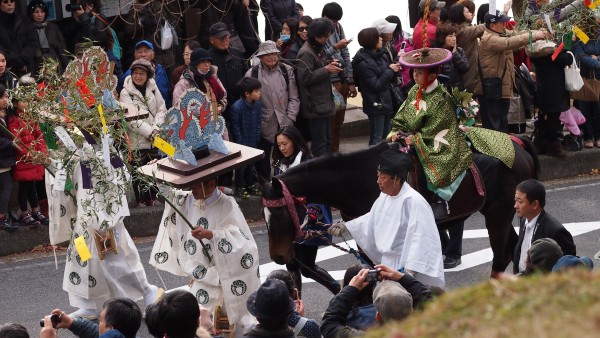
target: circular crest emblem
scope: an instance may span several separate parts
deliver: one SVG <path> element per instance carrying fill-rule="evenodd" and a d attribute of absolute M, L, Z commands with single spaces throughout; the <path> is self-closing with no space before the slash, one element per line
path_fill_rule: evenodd
<path fill-rule="evenodd" d="M 89 275 L 88 278 L 88 287 L 91 288 L 95 287 L 97 285 L 97 281 L 93 276 Z"/>
<path fill-rule="evenodd" d="M 193 273 L 192 273 L 194 278 L 199 280 L 203 279 L 206 275 L 207 272 L 207 268 L 206 267 L 202 265 L 198 265 L 193 271 Z"/>
<path fill-rule="evenodd" d="M 83 262 L 81 259 L 80 255 L 78 253 L 75 257 L 77 263 L 82 267 L 86 267 L 87 265 L 87 261 Z"/>
<path fill-rule="evenodd" d="M 173 212 L 170 217 L 172 223 L 175 224 L 176 224 L 176 214 L 177 213 Z"/>
<path fill-rule="evenodd" d="M 75 285 L 79 285 L 81 282 L 81 277 L 75 272 L 71 272 L 69 275 L 69 279 L 72 284 Z"/>
<path fill-rule="evenodd" d="M 60 217 L 64 217 L 66 214 L 66 209 L 61 203 L 60 208 Z"/>
<path fill-rule="evenodd" d="M 197 222 L 197 226 L 201 226 L 205 229 L 208 229 L 208 224 L 209 226 L 208 220 L 204 217 L 200 217 Z"/>
<path fill-rule="evenodd" d="M 168 253 L 166 252 L 158 252 L 160 253 L 156 253 L 154 259 L 155 257 L 155 261 L 159 264 L 162 264 L 166 262 L 168 259 Z"/>
<path fill-rule="evenodd" d="M 227 254 L 231 252 L 232 250 L 232 244 L 228 241 L 225 239 L 221 239 L 218 244 L 218 250 L 224 254 Z"/>
<path fill-rule="evenodd" d="M 232 283 L 231 288 L 231 292 L 236 296 L 241 296 L 246 293 L 247 290 L 247 286 L 245 282 L 241 280 L 236 280 Z"/>
<path fill-rule="evenodd" d="M 241 259 L 241 266 L 245 269 L 250 269 L 253 265 L 254 262 L 253 257 L 250 253 L 247 253 L 243 255 Z"/>
<path fill-rule="evenodd" d="M 209 299 L 210 299 L 207 291 L 203 289 L 199 289 L 196 293 L 196 298 L 199 304 L 204 305 L 208 303 Z"/>
<path fill-rule="evenodd" d="M 184 245 L 184 249 L 191 255 L 193 255 L 195 254 L 197 249 L 195 241 L 191 240 L 187 240 Z"/>
<path fill-rule="evenodd" d="M 177 205 L 179 206 L 183 206 L 183 205 L 185 201 L 187 196 L 185 195 L 178 195 L 176 201 Z"/>

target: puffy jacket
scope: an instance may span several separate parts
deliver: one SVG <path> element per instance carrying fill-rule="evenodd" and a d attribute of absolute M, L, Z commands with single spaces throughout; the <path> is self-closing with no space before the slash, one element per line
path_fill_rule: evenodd
<path fill-rule="evenodd" d="M 260 3 L 260 7 L 265 17 L 265 39 L 268 40 L 276 41 L 280 34 L 283 23 L 286 19 L 291 18 L 299 19 L 295 0 L 262 0 Z"/>
<path fill-rule="evenodd" d="M 241 51 L 235 48 L 231 47 L 228 50 L 222 51 L 212 47 L 208 51 L 213 60 L 212 64 L 217 67 L 219 71 L 217 75 L 219 79 L 222 83 L 227 93 L 230 102 L 234 102 L 241 97 L 237 84 L 243 77 L 248 68 Z"/>
<path fill-rule="evenodd" d="M 35 58 L 39 52 L 39 46 L 38 35 L 30 21 L 26 18 L 15 13 L 9 14 L 0 11 L 0 50 L 7 51 L 7 63 L 17 75 L 22 75 L 21 68 L 25 66 L 29 72 L 35 68 Z"/>
<path fill-rule="evenodd" d="M 464 87 L 461 75 L 467 72 L 470 66 L 469 62 L 462 48 L 458 47 L 456 51 L 452 53 L 452 57 L 451 62 L 444 63 L 441 67 L 441 73 L 450 77 L 450 85 L 455 88 L 458 88 L 463 91 Z"/>
<path fill-rule="evenodd" d="M 0 168 L 9 168 L 15 165 L 16 161 L 15 148 L 13 142 L 13 136 L 4 129 L 0 129 Z M 5 121 L 0 121 L 0 123 L 5 124 Z"/>
<path fill-rule="evenodd" d="M 481 40 L 479 48 L 479 62 L 482 70 L 483 78 L 496 77 L 501 77 L 506 66 L 506 71 L 502 80 L 502 98 L 512 98 L 513 86 L 515 80 L 513 51 L 529 44 L 529 32 L 513 35 L 512 31 L 506 31 L 503 33 L 498 33 L 486 28 Z M 481 87 L 481 80 L 478 76 L 474 93 L 478 95 L 483 95 Z M 534 34 L 538 31 L 530 31 Z"/>
<path fill-rule="evenodd" d="M 160 92 L 157 87 L 154 79 L 148 79 L 144 96 L 140 91 L 133 83 L 131 76 L 127 76 L 119 99 L 121 103 L 134 107 L 138 113 L 144 113 L 148 111 L 149 115 L 147 118 L 128 122 L 128 133 L 133 149 L 150 149 L 152 145 L 150 138 L 152 131 L 160 129 L 160 125 L 165 122 L 166 108 L 165 103 Z"/>
<path fill-rule="evenodd" d="M 563 51 L 553 61 L 550 55 L 537 58 L 531 58 L 536 70 L 536 81 L 537 87 L 535 99 L 535 105 L 544 112 L 549 113 L 559 113 L 568 110 L 570 106 L 570 95 L 565 86 L 565 75 L 564 70 L 565 66 L 570 66 L 573 62 L 573 57 L 569 54 Z"/>
<path fill-rule="evenodd" d="M 580 64 L 581 69 L 580 70 L 581 76 L 585 78 L 591 78 L 595 76 L 597 80 L 600 79 L 600 60 L 590 57 L 593 55 L 600 56 L 600 40 L 590 40 L 587 44 L 583 44 L 581 41 L 577 41 L 573 46 L 573 52 L 577 60 Z"/>
<path fill-rule="evenodd" d="M 17 162 L 12 173 L 14 181 L 33 181 L 42 180 L 44 176 L 44 167 L 41 165 L 28 163 L 28 149 L 46 153 L 47 151 L 45 141 L 42 133 L 36 121 L 24 121 L 19 116 L 18 110 L 16 113 L 7 117 L 7 124 L 10 131 L 19 141 L 16 148 L 16 156 Z"/>
<path fill-rule="evenodd" d="M 325 68 L 326 64 L 315 52 L 310 41 L 307 41 L 300 50 L 298 54 L 299 63 L 298 66 L 298 84 L 301 101 L 301 113 L 304 118 L 309 119 L 314 119 L 334 116 L 336 112 L 332 94 L 332 87 L 329 74 Z"/>
<path fill-rule="evenodd" d="M 479 77 L 477 66 L 478 52 L 478 39 L 482 37 L 486 27 L 483 24 L 474 26 L 464 23 L 454 27 L 457 29 L 456 38 L 457 46 L 462 48 L 468 59 L 470 67 L 467 72 L 462 74 L 462 84 L 466 90 L 472 93 L 474 90 L 477 80 Z"/>
<path fill-rule="evenodd" d="M 353 62 L 355 62 L 358 73 L 359 85 L 363 101 L 363 111 L 368 115 L 386 114 L 390 115 L 394 113 L 390 85 L 397 75 L 389 66 L 389 62 L 383 49 L 375 52 L 361 48 L 354 57 Z"/>
<path fill-rule="evenodd" d="M 155 67 L 154 81 L 164 100 L 167 109 L 171 107 L 172 103 L 170 87 L 169 78 L 165 69 L 163 66 L 155 62 L 152 62 Z M 131 69 L 128 69 L 123 75 L 118 86 L 118 90 L 122 90 L 124 79 L 131 75 Z"/>
<path fill-rule="evenodd" d="M 234 142 L 247 146 L 256 148 L 261 137 L 261 120 L 262 110 L 260 100 L 251 105 L 244 99 L 238 99 L 231 107 L 230 111 L 231 131 L 232 137 Z"/>

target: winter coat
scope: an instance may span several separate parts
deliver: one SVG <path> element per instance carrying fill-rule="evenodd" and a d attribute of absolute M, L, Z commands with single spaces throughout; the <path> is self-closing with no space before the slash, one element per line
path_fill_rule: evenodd
<path fill-rule="evenodd" d="M 15 114 L 7 116 L 7 125 L 9 130 L 19 142 L 16 145 L 16 156 L 17 162 L 12 173 L 14 181 L 38 181 L 43 179 L 45 170 L 42 165 L 29 163 L 28 149 L 37 151 L 47 153 L 46 145 L 41 131 L 36 121 L 24 121 L 19 117 L 19 113 L 17 110 Z"/>
<path fill-rule="evenodd" d="M 464 90 L 464 88 L 461 75 L 466 73 L 470 66 L 469 62 L 465 54 L 463 49 L 458 46 L 456 51 L 452 53 L 452 57 L 451 62 L 444 63 L 441 67 L 441 73 L 449 77 L 450 79 L 450 86 L 454 88 L 459 88 L 460 90 Z"/>
<path fill-rule="evenodd" d="M 70 60 L 66 53 L 67 48 L 65 40 L 59 27 L 52 22 L 47 21 L 41 24 L 33 23 L 34 29 L 39 42 L 39 36 L 38 31 L 43 30 L 45 31 L 45 35 L 48 43 L 48 49 L 46 50 L 42 49 L 40 43 L 38 43 L 38 50 L 35 55 L 38 57 L 35 60 L 35 69 L 34 73 L 37 74 L 43 63 L 44 58 L 50 58 L 58 61 L 61 70 L 64 71 Z"/>
<path fill-rule="evenodd" d="M 573 57 L 564 51 L 559 54 L 554 61 L 550 55 L 536 58 L 531 58 L 536 70 L 536 79 L 537 89 L 534 102 L 536 107 L 547 113 L 559 113 L 568 110 L 570 106 L 570 95 L 565 86 L 565 75 L 564 70 L 565 66 L 570 66 L 573 62 Z"/>
<path fill-rule="evenodd" d="M 99 328 L 98 324 L 84 318 L 77 317 L 73 319 L 72 325 L 68 328 L 72 333 L 81 338 L 126 338 L 121 332 L 116 329 L 111 329 L 105 332 L 101 335 L 99 335 Z"/>
<path fill-rule="evenodd" d="M 590 40 L 587 44 L 583 44 L 583 42 L 579 41 L 575 42 L 573 46 L 573 52 L 576 58 L 580 65 L 580 73 L 582 77 L 587 78 L 591 78 L 595 76 L 596 79 L 600 79 L 600 60 L 590 57 L 593 55 L 600 56 L 600 40 Z"/>
<path fill-rule="evenodd" d="M 331 82 L 341 81 L 344 83 L 354 83 L 353 76 L 353 70 L 351 64 L 349 49 L 346 46 L 338 50 L 333 47 L 341 40 L 346 39 L 345 33 L 342 26 L 339 22 L 334 25 L 334 31 L 329 37 L 326 44 L 323 48 L 323 52 L 327 60 L 336 59 L 343 64 L 343 70 L 336 74 L 330 74 Z"/>
<path fill-rule="evenodd" d="M 164 51 L 161 47 L 161 31 L 166 19 L 173 28 L 177 27 L 178 22 L 172 13 L 177 13 L 181 10 L 172 2 L 165 2 L 157 0 L 145 1 L 136 0 L 131 3 L 133 3 L 129 11 L 127 20 L 124 20 L 125 25 L 126 47 L 125 53 L 130 60 L 133 60 L 134 51 L 135 51 L 134 45 L 141 40 L 146 40 L 152 43 L 154 47 L 155 56 L 153 61 L 169 69 L 175 65 L 175 57 L 176 41 L 174 40 L 172 46 Z"/>
<path fill-rule="evenodd" d="M 278 331 L 270 331 L 266 330 L 259 324 L 255 325 L 255 326 L 244 333 L 244 338 L 257 338 L 261 337 L 278 338 L 292 338 L 296 337 L 293 330 L 291 328 L 287 327 Z"/>
<path fill-rule="evenodd" d="M 154 82 L 155 80 L 156 85 L 162 96 L 165 102 L 167 109 L 172 106 L 172 102 L 171 95 L 169 78 L 165 69 L 162 65 L 155 62 L 152 62 L 155 67 Z M 129 69 L 121 78 L 123 82 L 127 77 L 131 75 L 131 69 Z M 117 88 L 122 89 L 123 87 L 123 83 Z"/>
<path fill-rule="evenodd" d="M 390 64 L 386 56 L 386 52 L 382 49 L 375 52 L 361 48 L 356 54 L 353 59 L 356 65 L 358 73 L 359 85 L 363 101 L 363 110 L 368 116 L 383 114 L 390 115 L 394 113 L 391 91 L 391 85 L 397 75 L 389 66 Z"/>
<path fill-rule="evenodd" d="M 289 60 L 295 65 L 297 65 L 297 59 L 298 53 L 301 48 L 304 45 L 305 41 L 301 39 L 303 38 L 297 37 L 295 41 L 290 47 L 288 51 L 287 58 Z"/>
<path fill-rule="evenodd" d="M 230 113 L 230 125 L 233 142 L 247 146 L 257 148 L 259 142 L 261 138 L 261 121 L 262 109 L 260 101 L 250 104 L 244 99 L 240 98 L 231 106 Z"/>
<path fill-rule="evenodd" d="M 73 39 L 73 44 L 84 43 L 90 40 L 94 41 L 94 45 L 100 46 L 106 50 L 112 50 L 113 44 L 112 32 L 102 20 L 109 22 L 102 14 L 96 14 L 104 19 L 101 20 L 96 17 L 91 13 L 84 13 L 80 15 L 79 19 L 73 27 L 71 27 L 74 38 Z M 68 34 L 65 34 L 66 37 Z"/>
<path fill-rule="evenodd" d="M 471 67 L 466 72 L 461 75 L 464 88 L 469 92 L 473 93 L 479 75 L 477 67 L 478 51 L 478 39 L 482 37 L 485 30 L 484 24 L 473 26 L 467 23 L 464 23 L 454 27 L 457 29 L 456 38 L 457 46 L 463 49 Z"/>
<path fill-rule="evenodd" d="M 498 33 L 486 28 L 481 40 L 479 48 L 479 60 L 483 78 L 497 77 L 501 77 L 506 66 L 506 71 L 502 80 L 502 98 L 511 98 L 513 93 L 513 88 L 515 79 L 513 51 L 529 44 L 529 32 L 513 35 L 511 30 L 503 33 Z M 474 93 L 482 96 L 481 81 L 478 76 Z M 530 31 L 534 34 L 538 31 Z"/>
<path fill-rule="evenodd" d="M 298 56 L 299 61 L 297 73 L 298 73 L 298 84 L 301 101 L 301 113 L 304 118 L 311 119 L 324 118 L 334 116 L 336 112 L 333 97 L 329 74 L 325 68 L 326 64 L 322 58 L 318 56 L 311 45 L 310 41 L 307 41 L 300 50 Z"/>
<path fill-rule="evenodd" d="M 25 74 L 20 72 L 23 66 L 27 67 L 27 71 L 32 71 L 35 66 L 35 59 L 39 50 L 39 43 L 37 34 L 29 19 L 20 15 L 15 13 L 9 14 L 0 11 L 0 50 L 7 52 L 7 66 L 12 68 L 12 71 L 20 75 Z"/>
<path fill-rule="evenodd" d="M 282 127 L 294 124 L 300 108 L 300 102 L 294 68 L 279 62 L 272 71 L 265 68 L 261 62 L 258 66 L 257 73 L 257 79 L 262 83 L 262 95 L 260 101 L 262 109 L 261 136 L 270 142 L 273 142 L 276 133 Z M 286 81 L 281 69 L 281 65 L 286 69 L 289 85 Z M 252 76 L 253 69 L 249 69 L 244 76 Z"/>
<path fill-rule="evenodd" d="M 200 9 L 200 14 L 198 14 L 199 29 L 197 33 L 198 39 L 204 49 L 208 49 L 212 46 L 209 41 L 209 27 L 218 22 L 222 22 L 226 24 L 231 35 L 231 45 L 241 51 L 242 46 L 244 50 L 244 57 L 248 58 L 255 53 L 258 48 L 260 40 L 253 27 L 250 18 L 247 7 L 239 0 L 221 0 L 217 1 L 211 0 L 199 0 L 193 2 L 193 6 Z"/>
<path fill-rule="evenodd" d="M 15 152 L 16 152 L 13 142 L 13 136 L 1 127 L 0 130 L 0 168 L 9 168 L 15 165 L 16 161 L 16 156 Z M 5 121 L 0 121 L 0 123 L 4 124 L 6 128 Z"/>
<path fill-rule="evenodd" d="M 128 123 L 128 134 L 133 149 L 149 149 L 153 146 L 150 139 L 153 130 L 159 130 L 161 125 L 165 123 L 166 108 L 165 103 L 160 92 L 157 87 L 155 80 L 151 78 L 147 80 L 146 85 L 145 96 L 140 91 L 134 84 L 130 75 L 125 80 L 119 99 L 121 103 L 135 107 L 138 114 L 148 112 L 149 116 L 143 119 L 130 121 Z"/>
<path fill-rule="evenodd" d="M 212 65 L 216 66 L 219 71 L 217 75 L 225 89 L 230 102 L 235 102 L 244 94 L 239 92 L 238 83 L 243 77 L 248 68 L 246 61 L 244 59 L 241 51 L 235 48 L 231 47 L 227 51 L 222 51 L 212 47 L 208 51 L 213 60 Z"/>
<path fill-rule="evenodd" d="M 4 85 L 8 90 L 15 88 L 18 82 L 17 78 L 15 74 L 7 70 L 4 73 L 0 74 L 0 84 Z"/>
<path fill-rule="evenodd" d="M 196 84 L 194 80 L 194 76 L 189 68 L 184 71 L 176 85 L 173 91 L 173 95 L 174 101 L 173 103 L 175 107 L 178 107 L 181 101 L 181 97 L 186 90 L 192 88 L 197 88 Z M 222 99 L 218 101 L 218 105 L 222 106 L 222 111 L 227 107 L 228 97 L 229 94 L 226 90 Z M 211 66 L 212 76 L 216 78 L 218 83 L 223 87 L 222 83 L 218 77 L 218 69 L 215 65 Z"/>
<path fill-rule="evenodd" d="M 419 49 L 423 47 L 423 19 L 420 19 L 415 26 L 413 30 L 413 43 L 414 49 Z M 435 40 L 437 28 L 436 27 L 437 22 L 430 19 L 427 24 L 426 30 L 427 36 L 426 46 L 430 48 L 433 44 L 434 39 Z"/>
<path fill-rule="evenodd" d="M 280 34 L 284 20 L 291 18 L 299 19 L 295 0 L 260 0 L 260 7 L 265 17 L 265 39 L 268 40 L 276 41 Z"/>

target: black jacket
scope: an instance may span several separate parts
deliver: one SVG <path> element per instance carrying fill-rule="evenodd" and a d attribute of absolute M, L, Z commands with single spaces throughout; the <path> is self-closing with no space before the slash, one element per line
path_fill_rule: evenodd
<path fill-rule="evenodd" d="M 283 23 L 286 19 L 291 18 L 299 19 L 295 0 L 261 0 L 260 7 L 265 17 L 265 39 L 268 40 L 276 41 L 280 34 Z"/>
<path fill-rule="evenodd" d="M 35 61 L 35 75 L 38 71 L 43 62 L 43 58 L 51 58 L 59 62 L 62 71 L 64 71 L 70 60 L 67 54 L 67 48 L 65 40 L 59 27 L 52 22 L 45 22 L 44 25 L 33 23 L 34 29 L 39 42 L 39 37 L 38 30 L 45 30 L 45 34 L 48 42 L 48 50 L 42 50 L 40 44 L 37 45 L 38 51 L 36 54 L 37 57 Z"/>
<path fill-rule="evenodd" d="M 390 63 L 386 54 L 386 51 L 382 49 L 376 52 L 361 48 L 356 54 L 353 59 L 353 66 L 358 73 L 355 76 L 355 83 L 360 89 L 363 101 L 363 111 L 368 115 L 373 115 L 384 114 L 391 115 L 395 113 L 394 110 L 390 86 L 398 75 L 389 67 Z"/>
<path fill-rule="evenodd" d="M 573 64 L 573 57 L 564 51 L 557 56 L 557 58 L 553 61 L 550 55 L 531 59 L 535 67 L 536 75 L 537 92 L 535 97 L 534 104 L 545 113 L 560 113 L 570 108 L 570 95 L 565 86 L 565 80 L 564 67 Z"/>
<path fill-rule="evenodd" d="M 348 315 L 352 309 L 353 301 L 359 296 L 359 290 L 351 286 L 346 286 L 331 300 L 329 306 L 325 312 L 321 326 L 321 332 L 324 338 L 341 338 L 362 336 L 364 332 L 346 326 Z M 431 290 L 426 286 L 410 275 L 406 273 L 399 282 L 411 295 L 413 299 L 413 309 L 420 309 L 425 302 L 432 299 Z"/>
<path fill-rule="evenodd" d="M 268 331 L 262 328 L 260 324 L 258 324 L 252 328 L 244 333 L 244 337 L 253 338 L 265 337 L 274 338 L 295 338 L 294 331 L 290 328 L 285 329 L 278 331 Z"/>
<path fill-rule="evenodd" d="M 7 66 L 12 68 L 12 71 L 19 76 L 26 73 L 20 71 L 24 66 L 27 67 L 27 71 L 33 71 L 35 64 L 36 53 L 39 53 L 39 43 L 37 34 L 29 19 L 17 14 L 8 14 L 0 11 L 0 50 L 7 51 Z"/>
<path fill-rule="evenodd" d="M 200 27 L 197 36 L 203 48 L 207 49 L 211 47 L 209 40 L 209 30 L 210 26 L 218 22 L 223 22 L 227 25 L 232 38 L 238 36 L 245 49 L 244 54 L 246 58 L 250 57 L 258 48 L 259 44 L 259 39 L 251 23 L 250 17 L 247 7 L 243 5 L 241 0 L 199 0 L 194 2 L 194 6 L 200 9 L 199 19 Z"/>
<path fill-rule="evenodd" d="M 569 232 L 561 223 L 552 216 L 544 211 L 542 211 L 537 220 L 532 238 L 532 243 L 536 240 L 542 238 L 550 238 L 555 240 L 561 248 L 564 255 L 576 255 L 576 247 L 574 243 L 572 235 Z M 519 272 L 519 262 L 521 254 L 521 249 L 524 238 L 525 230 L 525 218 L 520 218 L 519 223 L 519 237 L 518 242 L 514 250 L 513 261 L 513 271 L 515 274 Z"/>
<path fill-rule="evenodd" d="M 0 168 L 6 168 L 14 166 L 16 162 L 15 148 L 13 142 L 13 135 L 3 128 L 0 128 Z M 4 121 L 0 121 L 4 127 L 8 127 Z"/>
<path fill-rule="evenodd" d="M 212 64 L 218 67 L 217 74 L 227 93 L 227 101 L 230 103 L 226 109 L 227 112 L 229 110 L 229 106 L 239 99 L 241 94 L 239 91 L 237 84 L 244 76 L 248 68 L 241 51 L 235 48 L 231 47 L 227 51 L 222 51 L 212 47 L 208 51 L 213 60 Z"/>
<path fill-rule="evenodd" d="M 456 52 L 453 52 L 451 62 L 444 63 L 441 67 L 441 73 L 449 77 L 450 79 L 450 86 L 461 90 L 465 90 L 462 80 L 462 75 L 466 73 L 469 70 L 470 66 L 468 59 L 461 47 L 457 47 Z"/>
<path fill-rule="evenodd" d="M 102 14 L 96 14 L 104 20 L 101 20 L 96 17 L 91 13 L 84 13 L 79 17 L 79 21 L 75 21 L 74 25 L 71 28 L 74 32 L 73 44 L 88 42 L 89 40 L 94 41 L 94 46 L 100 46 L 106 50 L 112 50 L 113 42 L 112 34 L 107 25 L 103 21 L 109 22 Z"/>

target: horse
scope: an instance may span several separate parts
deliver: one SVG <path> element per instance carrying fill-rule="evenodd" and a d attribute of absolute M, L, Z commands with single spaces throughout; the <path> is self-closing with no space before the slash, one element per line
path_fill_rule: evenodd
<path fill-rule="evenodd" d="M 306 201 L 328 205 L 339 209 L 344 220 L 352 219 L 367 213 L 381 192 L 375 180 L 380 153 L 390 148 L 386 141 L 367 149 L 343 154 L 328 155 L 311 160 L 294 167 L 263 185 L 263 200 L 264 210 L 268 233 L 270 258 L 277 264 L 286 264 L 295 260 L 293 244 L 303 238 L 300 221 L 304 218 Z M 486 192 L 485 200 L 479 211 L 484 215 L 493 254 L 491 277 L 496 277 L 503 272 L 511 261 L 518 237 L 511 223 L 515 213 L 514 207 L 514 196 L 517 184 L 529 178 L 539 178 L 539 160 L 531 142 L 528 138 L 513 136 L 512 140 L 515 151 L 514 167 L 509 168 L 499 160 L 474 152 L 473 161 L 479 170 Z M 468 218 L 470 214 L 464 217 L 437 221 L 438 228 L 442 230 Z M 457 191 L 452 199 L 463 201 L 476 197 L 466 194 L 460 196 L 461 191 Z"/>

